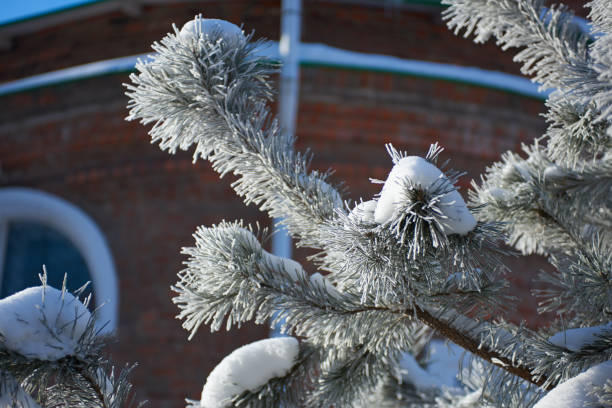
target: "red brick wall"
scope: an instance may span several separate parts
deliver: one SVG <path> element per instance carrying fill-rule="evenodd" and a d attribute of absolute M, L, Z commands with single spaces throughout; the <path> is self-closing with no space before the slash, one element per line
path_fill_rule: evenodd
<path fill-rule="evenodd" d="M 184 397 L 197 398 L 208 372 L 236 346 L 267 336 L 267 328 L 250 326 L 242 330 L 210 335 L 204 326 L 191 343 L 180 327 L 170 288 L 184 259 L 179 248 L 193 244 L 192 234 L 198 225 L 242 218 L 267 224 L 267 218 L 252 207 L 245 207 L 229 187 L 230 177 L 220 181 L 207 162 L 192 163 L 188 152 L 170 156 L 151 144 L 143 126 L 125 122 L 127 100 L 121 83 L 127 81 L 127 75 L 109 75 L 0 97 L 0 186 L 26 186 L 41 189 L 67 199 L 87 212 L 104 232 L 114 255 L 120 282 L 120 312 L 119 343 L 112 348 L 117 363 L 140 362 L 132 377 L 140 398 L 150 400 L 153 407 L 182 407 Z M 336 168 L 335 180 L 346 180 L 350 198 L 369 198 L 379 190 L 367 178 L 385 178 L 391 164 L 383 145 L 388 142 L 419 155 L 425 153 L 429 144 L 437 140 L 448 149 L 444 154 L 455 168 L 468 171 L 463 186 L 507 149 L 517 150 L 521 142 L 527 142 L 543 132 L 542 102 L 503 92 L 443 81 L 364 71 L 311 67 L 302 69 L 297 148 L 314 150 L 313 168 Z M 198 9 L 208 16 L 240 21 L 273 39 L 278 36 L 278 2 L 220 1 L 197 4 L 146 7 L 141 17 L 127 17 L 117 13 L 74 22 L 15 39 L 15 49 L 0 53 L 0 81 L 86 62 L 144 52 L 169 29 L 170 22 L 189 20 Z M 382 7 L 348 6 L 329 1 L 305 1 L 304 40 L 366 52 L 516 71 L 509 56 L 490 46 L 477 46 L 448 34 L 436 14 L 440 9 L 403 9 L 389 13 Z M 528 295 L 529 277 L 541 266 L 530 259 L 514 266 L 525 274 L 517 275 L 517 292 L 524 296 L 519 311 L 533 323 L 534 299 Z M 306 250 L 299 249 L 296 256 L 303 260 Z"/>

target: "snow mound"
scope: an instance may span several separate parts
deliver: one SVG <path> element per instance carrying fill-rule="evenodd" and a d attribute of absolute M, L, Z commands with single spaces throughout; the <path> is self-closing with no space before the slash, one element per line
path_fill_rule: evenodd
<path fill-rule="evenodd" d="M 402 205 L 404 182 L 409 181 L 414 185 L 427 190 L 435 181 L 447 178 L 438 168 L 423 158 L 416 156 L 409 156 L 401 159 L 395 164 L 383 186 L 374 214 L 375 222 L 382 224 L 390 220 L 395 211 Z M 440 210 L 448 218 L 441 220 L 444 233 L 465 235 L 476 226 L 476 221 L 459 193 L 454 189 L 444 195 L 440 203 Z"/>
<path fill-rule="evenodd" d="M 30 358 L 53 361 L 76 353 L 78 341 L 85 331 L 91 316 L 89 310 L 73 295 L 48 286 L 37 286 L 28 288 L 0 300 L 0 344 L 10 350 Z"/>
<path fill-rule="evenodd" d="M 300 264 L 292 259 L 280 257 L 272 254 L 262 249 L 262 252 L 266 258 L 268 264 L 272 266 L 275 269 L 281 269 L 287 272 L 293 281 L 297 282 L 300 279 L 306 276 L 305 272 Z"/>
<path fill-rule="evenodd" d="M 237 38 L 244 39 L 244 34 L 242 29 L 236 25 L 225 20 L 201 18 L 201 16 L 197 16 L 193 19 L 184 24 L 179 33 L 180 38 L 187 40 L 190 39 L 196 39 L 210 35 L 215 35 L 220 34 L 221 38 L 228 39 L 232 37 Z"/>
<path fill-rule="evenodd" d="M 598 326 L 571 329 L 557 333 L 549 338 L 549 342 L 561 347 L 564 347 L 572 351 L 577 351 L 589 344 L 594 342 L 604 335 L 604 332 L 612 332 L 612 322 L 607 323 L 609 324 Z"/>
<path fill-rule="evenodd" d="M 323 275 L 318 272 L 310 275 L 310 282 L 314 285 L 324 288 L 328 294 L 337 299 L 341 297 L 340 293 L 338 291 L 334 285 Z"/>
<path fill-rule="evenodd" d="M 360 203 L 352 209 L 348 216 L 349 219 L 355 222 L 363 223 L 368 224 L 372 224 L 376 222 L 374 214 L 377 207 L 377 200 L 369 200 Z"/>
<path fill-rule="evenodd" d="M 441 383 L 447 387 L 457 387 L 461 384 L 457 380 L 460 363 L 464 364 L 468 361 L 465 358 L 465 351 L 459 346 L 453 343 L 437 339 L 433 339 L 428 346 L 429 360 L 427 364 L 427 371 L 435 377 L 439 378 Z"/>
<path fill-rule="evenodd" d="M 412 354 L 408 353 L 402 353 L 399 363 L 402 377 L 407 380 L 418 389 L 440 388 L 443 384 L 439 378 L 433 375 L 420 366 Z"/>
<path fill-rule="evenodd" d="M 261 245 L 253 233 L 246 229 L 240 227 L 239 231 L 242 239 L 246 241 L 253 251 L 261 251 L 262 257 L 262 263 L 277 271 L 282 270 L 288 274 L 292 280 L 296 282 L 301 279 L 305 279 L 306 274 L 301 264 L 291 259 L 277 256 L 263 249 Z"/>
<path fill-rule="evenodd" d="M 547 166 L 543 174 L 544 180 L 551 181 L 557 181 L 562 179 L 567 176 L 563 169 L 558 166 L 554 164 Z"/>
<path fill-rule="evenodd" d="M 222 408 L 230 405 L 231 399 L 247 390 L 254 391 L 267 383 L 270 379 L 285 376 L 294 364 L 299 351 L 299 343 L 294 337 L 279 337 L 257 341 L 236 349 L 222 360 L 213 370 L 208 377 L 202 391 L 200 406 L 207 408 Z"/>
<path fill-rule="evenodd" d="M 512 198 L 512 193 L 509 191 L 505 189 L 497 187 L 491 187 L 485 191 L 485 194 L 489 195 L 491 197 L 495 200 L 502 203 L 508 201 Z"/>
<path fill-rule="evenodd" d="M 608 361 L 590 368 L 584 372 L 560 384 L 542 398 L 533 408 L 582 408 L 597 402 L 593 397 L 587 395 L 590 390 L 595 386 L 603 386 L 608 379 L 612 378 L 612 361 Z"/>
<path fill-rule="evenodd" d="M 467 394 L 457 402 L 457 408 L 477 408 L 483 406 L 479 402 L 481 394 L 482 394 L 482 390 L 477 390 Z"/>
<path fill-rule="evenodd" d="M 464 350 L 460 347 L 453 343 L 448 343 L 442 340 L 434 339 L 428 343 L 427 352 L 429 357 L 425 367 L 422 367 L 410 353 L 402 353 L 399 362 L 400 370 L 402 377 L 420 389 L 435 388 L 457 388 L 460 384 L 457 379 L 460 363 L 462 359 L 465 364 L 464 355 Z"/>

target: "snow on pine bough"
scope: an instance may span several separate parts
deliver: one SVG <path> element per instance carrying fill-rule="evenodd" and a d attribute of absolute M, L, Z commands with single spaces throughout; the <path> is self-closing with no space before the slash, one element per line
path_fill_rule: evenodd
<path fill-rule="evenodd" d="M 132 368 L 128 367 L 116 373 L 105 356 L 104 349 L 108 343 L 108 335 L 102 333 L 105 325 L 97 320 L 97 310 L 89 311 L 88 306 L 92 296 L 80 298 L 87 284 L 72 293 L 66 290 L 66 276 L 60 290 L 47 285 L 47 275 L 43 267 L 43 273 L 40 277 L 42 285 L 24 289 L 0 300 L 0 406 L 30 407 L 49 406 L 80 406 L 84 400 L 96 406 L 115 408 L 131 406 L 134 396 L 131 392 L 131 385 L 126 379 Z"/>
<path fill-rule="evenodd" d="M 277 337 L 253 342 L 235 350 L 224 358 L 210 373 L 203 387 L 200 401 L 187 399 L 188 407 L 216 408 L 235 407 L 244 407 L 263 408 L 275 406 L 292 406 L 291 403 L 299 398 L 296 394 L 298 389 L 304 386 L 307 376 L 306 372 L 296 373 L 291 371 L 303 371 L 305 367 L 301 364 L 314 350 L 300 345 L 297 339 L 290 337 Z"/>
<path fill-rule="evenodd" d="M 424 158 L 397 151 L 390 143 L 387 149 L 394 165 L 385 181 L 371 180 L 383 185 L 380 193 L 372 199 L 358 203 L 347 213 L 338 210 L 340 227 L 336 223 L 327 229 L 326 247 L 331 252 L 343 252 L 349 255 L 333 265 L 353 273 L 334 277 L 340 286 L 349 285 L 348 281 L 357 282 L 363 295 L 372 294 L 376 299 L 393 302 L 401 302 L 400 297 L 405 296 L 407 286 L 419 281 L 423 285 L 420 290 L 412 291 L 414 295 L 442 290 L 449 292 L 453 288 L 463 290 L 486 290 L 503 283 L 498 275 L 506 270 L 500 256 L 508 254 L 497 244 L 504 238 L 499 223 L 476 221 L 471 212 L 477 213 L 482 206 L 468 208 L 455 185 L 462 173 L 450 170 L 445 174 L 436 166 L 439 155 L 443 149 L 436 144 L 432 145 Z"/>

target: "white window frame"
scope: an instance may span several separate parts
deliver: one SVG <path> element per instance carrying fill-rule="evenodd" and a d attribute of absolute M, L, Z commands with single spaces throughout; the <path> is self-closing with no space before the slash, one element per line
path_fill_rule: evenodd
<path fill-rule="evenodd" d="M 84 258 L 92 280 L 98 314 L 98 320 L 103 326 L 102 333 L 112 333 L 117 328 L 119 299 L 118 294 L 118 281 L 112 255 L 102 232 L 91 218 L 83 211 L 74 205 L 63 199 L 42 191 L 28 188 L 14 187 L 0 188 L 0 282 L 1 284 L 9 221 L 18 221 L 37 222 L 52 228 L 61 233 L 72 242 Z"/>

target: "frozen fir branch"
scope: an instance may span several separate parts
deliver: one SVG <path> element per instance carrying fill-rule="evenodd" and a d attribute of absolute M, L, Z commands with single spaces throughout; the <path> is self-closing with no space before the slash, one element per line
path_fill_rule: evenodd
<path fill-rule="evenodd" d="M 17 381 L 8 373 L 0 371 L 0 406 L 4 407 L 23 408 L 40 408 L 40 405 L 26 392 L 23 389 Z"/>
<path fill-rule="evenodd" d="M 609 6 L 609 2 L 605 0 L 593 0 L 586 5 L 590 8 L 589 18 L 591 19 L 593 27 L 595 32 L 602 33 L 608 33 L 612 32 L 612 11 Z"/>
<path fill-rule="evenodd" d="M 410 346 L 420 331 L 419 325 L 411 327 L 407 323 L 419 319 L 471 351 L 508 365 L 510 361 L 505 356 L 496 354 L 494 346 L 481 348 L 482 337 L 465 335 L 466 320 L 452 321 L 457 317 L 450 311 L 451 320 L 440 313 L 432 313 L 417 305 L 407 308 L 400 305 L 382 305 L 362 301 L 355 295 L 342 293 L 338 296 L 331 296 L 326 287 L 318 286 L 302 273 L 291 273 L 280 258 L 271 261 L 252 234 L 237 224 L 222 224 L 221 226 L 199 230 L 196 236 L 197 247 L 184 250 L 192 256 L 174 289 L 180 294 L 174 299 L 182 309 L 181 316 L 185 321 L 185 328 L 193 332 L 203 323 L 209 323 L 213 329 L 218 329 L 225 318 L 230 325 L 253 319 L 262 323 L 281 310 L 276 319 L 285 319 L 285 331 L 308 338 L 311 343 L 323 347 L 334 344 L 336 358 L 352 354 L 355 347 L 359 347 L 370 356 L 376 355 L 384 357 L 396 350 L 400 351 Z M 530 378 L 529 369 L 517 368 L 523 375 Z M 478 326 L 475 322 L 471 331 L 475 332 Z"/>
<path fill-rule="evenodd" d="M 330 278 L 341 287 L 357 287 L 363 302 L 371 302 L 375 304 L 409 304 L 420 298 L 439 297 L 461 293 L 467 294 L 479 292 L 483 295 L 494 287 L 504 286 L 503 279 L 498 275 L 504 270 L 499 258 L 501 251 L 494 243 L 499 231 L 494 224 L 479 224 L 467 236 L 451 235 L 438 242 L 438 246 L 434 247 L 428 236 L 413 234 L 407 244 L 398 241 L 393 230 L 356 223 L 348 216 L 339 215 L 339 225 L 333 225 L 328 228 L 325 241 L 327 250 L 333 254 L 344 254 L 344 257 L 332 257 L 326 267 L 334 271 Z M 415 243 L 423 248 L 423 253 L 417 259 L 413 259 L 414 247 Z"/>
<path fill-rule="evenodd" d="M 444 17 L 448 22 L 449 27 L 457 33 L 463 30 L 466 37 L 475 32 L 475 42 L 483 42 L 492 36 L 497 38 L 497 42 L 504 50 L 513 47 L 523 48 L 515 57 L 515 61 L 522 63 L 522 72 L 540 84 L 544 88 L 557 89 L 557 97 L 567 98 L 573 102 L 565 107 L 579 115 L 586 105 L 593 110 L 593 118 L 608 129 L 612 115 L 612 36 L 606 34 L 592 37 L 573 22 L 573 14 L 564 6 L 552 6 L 546 9 L 542 0 L 517 1 L 511 0 L 485 1 L 481 0 L 446 0 L 450 7 L 444 11 Z M 598 21 L 607 21 L 609 4 L 605 1 L 594 2 L 591 17 Z M 596 23 L 596 29 L 605 23 L 600 24 Z"/>
<path fill-rule="evenodd" d="M 407 172 L 409 183 L 399 184 L 392 172 L 386 185 L 391 197 L 390 206 L 384 204 L 385 186 L 373 210 L 374 218 L 369 225 L 344 213 L 338 204 L 339 196 L 324 180 L 306 172 L 305 165 L 269 121 L 265 107 L 243 96 L 240 104 L 225 100 L 232 97 L 230 92 L 221 92 L 224 105 L 212 105 L 213 111 L 226 121 L 228 131 L 201 135 L 197 141 L 212 146 L 208 157 L 222 174 L 232 171 L 243 177 L 234 185 L 247 202 L 258 202 L 273 215 L 289 217 L 299 235 L 307 236 L 311 245 L 325 250 L 332 261 L 325 265 L 340 290 L 308 278 L 300 267 L 288 260 L 276 259 L 264 251 L 252 234 L 237 224 L 199 230 L 196 237 L 197 247 L 184 250 L 191 258 L 174 288 L 179 295 L 173 300 L 180 306 L 184 327 L 193 334 L 202 323 L 210 324 L 214 331 L 226 320 L 227 327 L 249 320 L 264 322 L 280 310 L 287 331 L 308 338 L 315 346 L 334 345 L 328 355 L 340 360 L 353 356 L 356 347 L 364 351 L 362 363 L 372 360 L 372 364 L 379 364 L 395 352 L 407 348 L 420 328 L 411 322 L 420 321 L 449 335 L 471 350 L 478 351 L 480 339 L 469 336 L 425 309 L 436 302 L 446 312 L 453 310 L 450 303 L 442 300 L 463 297 L 452 306 L 463 305 L 464 311 L 473 310 L 477 304 L 499 304 L 497 276 L 502 268 L 496 257 L 500 251 L 494 243 L 500 236 L 496 223 L 476 223 L 453 185 L 456 175 L 445 176 L 432 164 L 440 150 L 434 146 L 427 160 L 391 151 L 399 173 Z M 132 78 L 136 85 L 130 88 L 132 99 L 132 118 L 143 117 L 142 112 L 157 112 L 141 95 L 151 93 L 143 84 L 149 72 L 176 63 L 168 57 L 174 50 L 158 47 L 157 51 L 168 56 L 140 66 L 141 76 Z M 215 48 L 224 40 L 199 36 L 198 49 L 211 58 L 218 54 Z M 350 288 L 351 277 L 365 264 L 368 272 L 380 272 L 377 276 L 365 274 L 359 275 L 360 287 Z M 185 47 L 178 33 L 165 38 L 166 47 Z M 425 179 L 408 177 L 423 167 L 427 169 Z M 357 239 L 366 242 L 354 254 L 347 245 L 353 246 Z M 398 187 L 403 199 L 398 207 L 393 196 Z M 432 225 L 429 231 L 414 227 L 421 221 Z M 322 202 L 326 211 L 314 211 L 312 206 Z M 376 281 L 378 286 L 373 292 L 363 288 Z M 529 369 L 523 367 L 518 370 L 530 380 Z M 361 382 L 369 386 L 377 383 L 374 377 Z M 495 350 L 485 350 L 489 359 L 496 355 Z M 387 213 L 383 218 L 376 221 L 376 212 Z M 228 112 L 227 106 L 237 106 L 237 112 Z M 203 89 L 199 91 L 212 94 L 218 89 Z M 180 84 L 181 76 L 175 75 L 173 83 Z M 197 112 L 195 104 L 184 108 Z M 346 263 L 358 258 L 355 265 Z"/>
<path fill-rule="evenodd" d="M 193 333 L 200 324 L 213 322 L 212 329 L 218 328 L 226 317 L 229 325 L 252 319 L 263 323 L 281 309 L 276 319 L 285 319 L 284 328 L 287 332 L 304 337 L 317 346 L 329 348 L 327 359 L 330 365 L 354 357 L 356 348 L 363 351 L 362 359 L 348 363 L 349 367 L 380 363 L 373 360 L 375 356 L 385 361 L 393 353 L 409 348 L 422 331 L 421 326 L 408 324 L 417 320 L 425 323 L 463 347 L 525 378 L 542 384 L 544 380 L 533 378 L 530 373 L 533 368 L 512 359 L 512 350 L 502 353 L 497 350 L 497 339 L 489 340 L 491 332 L 475 322 L 458 319 L 454 310 L 449 307 L 443 312 L 430 312 L 418 304 L 408 307 L 404 305 L 382 305 L 361 301 L 358 295 L 343 292 L 332 297 L 325 286 L 317 286 L 301 272 L 290 273 L 281 258 L 271 261 L 252 234 L 237 224 L 223 224 L 215 228 L 200 229 L 196 237 L 198 247 L 184 250 L 192 256 L 175 289 L 179 294 L 175 300 L 182 309 L 181 317 L 188 323 L 185 327 Z M 369 387 L 376 385 L 379 379 L 374 376 L 359 383 Z M 329 378 L 320 384 L 326 384 L 338 374 L 334 368 Z M 361 371 L 342 371 L 358 375 Z"/>
<path fill-rule="evenodd" d="M 547 9 L 542 0 L 528 0 L 524 1 L 508 0 L 446 0 L 442 3 L 450 5 L 443 13 L 448 25 L 456 34 L 463 30 L 465 38 L 475 33 L 475 42 L 483 42 L 494 36 L 503 50 L 516 47 L 523 49 L 514 57 L 515 61 L 522 63 L 522 72 L 546 88 L 577 88 L 579 83 L 598 82 L 595 70 L 589 65 L 587 45 L 590 38 L 589 34 L 582 31 L 580 27 L 573 22 L 573 15 L 565 6 L 553 6 Z"/>
<path fill-rule="evenodd" d="M 395 165 L 389 175 L 378 198 L 358 204 L 347 213 L 338 209 L 336 220 L 326 225 L 322 240 L 328 256 L 322 258 L 322 267 L 331 272 L 330 279 L 340 287 L 357 287 L 364 301 L 370 295 L 375 303 L 398 304 L 413 302 L 418 296 L 465 291 L 480 291 L 500 282 L 499 274 L 505 270 L 499 256 L 507 253 L 499 248 L 498 242 L 502 237 L 500 225 L 495 222 L 476 223 L 472 215 L 478 208 L 468 208 L 454 186 L 460 173 L 449 171 L 447 176 L 434 166 L 432 151 L 437 156 L 442 149 L 434 144 L 425 159 L 397 151 L 389 144 L 388 149 Z"/>
<path fill-rule="evenodd" d="M 550 161 L 542 147 L 537 144 L 529 147 L 522 147 L 527 155 L 527 160 L 514 153 L 507 153 L 502 156 L 502 161 L 488 167 L 480 185 L 472 181 L 473 190 L 469 192 L 472 202 L 486 204 L 481 213 L 481 219 L 504 221 L 512 245 L 524 253 L 539 253 L 544 254 L 557 253 L 570 254 L 587 251 L 587 242 L 597 233 L 608 236 L 610 232 L 609 223 L 609 215 L 612 210 L 610 195 L 612 186 L 609 174 L 610 163 L 608 158 L 584 164 L 581 170 L 564 169 Z M 585 231 L 585 226 L 592 227 Z"/>
<path fill-rule="evenodd" d="M 34 400 L 40 407 L 93 407 L 116 408 L 133 406 L 131 386 L 127 380 L 128 369 L 115 376 L 103 352 L 109 338 L 101 334 L 101 328 L 96 322 L 96 310 L 91 312 L 86 308 L 90 298 L 78 299 L 85 287 L 80 288 L 73 294 L 66 290 L 66 279 L 61 290 L 48 286 L 46 280 L 46 273 L 42 273 L 42 286 L 28 288 L 0 300 L 0 387 L 3 393 L 0 400 L 11 394 L 15 404 L 26 404 Z M 110 370 L 110 377 L 104 374 Z"/>
<path fill-rule="evenodd" d="M 273 119 L 266 104 L 271 96 L 270 75 L 277 71 L 277 65 L 258 55 L 257 50 L 264 42 L 251 42 L 252 35 L 246 36 L 211 26 L 207 31 L 207 20 L 198 18 L 194 26 L 203 27 L 193 34 L 193 24 L 180 31 L 176 29 L 154 46 L 156 54 L 136 65 L 138 74 L 131 74 L 132 84 L 127 84 L 130 113 L 128 120 L 139 120 L 144 124 L 155 123 L 150 132 L 153 142 L 160 141 L 160 147 L 171 152 L 196 145 L 194 156 L 210 160 L 214 169 L 222 175 L 233 173 L 239 177 L 232 185 L 246 203 L 254 203 L 274 217 L 281 217 L 290 232 L 303 240 L 303 244 L 317 247 L 318 225 L 333 217 L 333 209 L 342 205 L 340 195 L 327 181 L 328 174 L 308 171 L 309 155 L 297 153 L 291 148 L 293 141 L 281 134 L 277 121 Z"/>
<path fill-rule="evenodd" d="M 540 312 L 555 312 L 560 315 L 572 315 L 584 325 L 605 323 L 612 320 L 612 303 L 610 299 L 610 283 L 612 279 L 612 255 L 608 246 L 603 244 L 602 240 L 594 240 L 588 247 L 588 251 L 580 252 L 577 257 L 555 256 L 550 258 L 551 262 L 556 268 L 557 272 L 541 273 L 539 279 L 547 284 L 545 288 L 534 292 L 541 299 Z"/>
<path fill-rule="evenodd" d="M 594 101 L 600 111 L 599 120 L 604 123 L 608 124 L 612 123 L 612 33 L 611 24 L 612 19 L 609 2 L 600 0 L 595 0 L 587 5 L 591 7 L 591 11 L 589 15 L 593 22 L 594 29 L 597 34 L 594 42 L 591 47 L 591 54 L 593 58 L 593 66 L 598 75 L 598 83 L 589 84 L 582 90 L 581 95 L 585 95 L 590 100 Z M 612 127 L 608 127 L 608 135 L 612 137 Z"/>
<path fill-rule="evenodd" d="M 362 304 L 356 294 L 338 292 L 333 286 L 316 279 L 310 279 L 296 262 L 271 255 L 263 249 L 253 234 L 238 223 L 224 223 L 216 227 L 199 229 L 196 235 L 196 247 L 183 249 L 191 258 L 186 262 L 187 268 L 180 273 L 180 280 L 173 288 L 178 294 L 174 299 L 181 309 L 180 318 L 184 320 L 183 325 L 193 336 L 201 324 L 209 324 L 212 330 L 218 330 L 225 319 L 228 328 L 249 320 L 263 323 L 272 318 L 284 322 L 284 331 L 305 337 L 315 345 L 335 344 L 342 351 L 366 344 L 368 350 L 377 353 L 385 353 L 392 347 L 406 347 L 420 335 L 421 328 L 405 324 L 404 320 L 413 318 L 393 311 Z"/>
<path fill-rule="evenodd" d="M 196 144 L 194 159 L 200 156 L 206 159 L 213 151 L 213 147 L 200 140 L 202 133 L 224 133 L 229 129 L 215 109 L 216 105 L 226 105 L 232 114 L 238 109 L 243 97 L 256 102 L 270 99 L 273 93 L 268 81 L 270 75 L 276 72 L 276 66 L 253 55 L 262 42 L 250 42 L 251 36 L 244 36 L 241 31 L 227 33 L 224 27 L 213 25 L 205 28 L 198 24 L 191 24 L 183 33 L 177 30 L 152 46 L 157 53 L 137 63 L 136 69 L 140 74 L 130 76 L 135 85 L 126 85 L 130 98 L 130 120 L 139 119 L 145 124 L 155 123 L 150 133 L 154 142 L 160 141 L 160 147 L 173 153 L 178 149 L 187 150 L 191 145 Z"/>
<path fill-rule="evenodd" d="M 608 126 L 606 122 L 597 120 L 598 111 L 594 105 L 572 102 L 565 97 L 554 94 L 545 102 L 548 110 L 544 115 L 550 125 L 545 135 L 547 139 L 547 155 L 553 162 L 558 163 L 573 170 L 578 170 L 589 161 L 598 159 L 612 148 L 612 137 L 606 131 Z"/>

